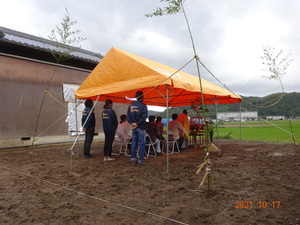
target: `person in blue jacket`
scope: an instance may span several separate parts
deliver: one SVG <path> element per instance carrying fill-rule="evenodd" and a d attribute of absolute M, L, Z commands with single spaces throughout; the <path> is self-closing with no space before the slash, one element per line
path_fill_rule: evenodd
<path fill-rule="evenodd" d="M 86 107 L 82 113 L 82 118 L 81 123 L 82 121 L 83 131 L 85 132 L 84 151 L 84 156 L 85 158 L 89 158 L 93 156 L 90 153 L 90 148 L 94 137 L 95 131 L 95 122 L 96 124 L 95 116 L 93 108 L 93 102 L 91 99 L 87 99 L 85 102 L 85 107 Z"/>
<path fill-rule="evenodd" d="M 138 99 L 129 106 L 127 113 L 127 118 L 128 122 L 132 125 L 132 138 L 131 153 L 131 157 L 132 165 L 145 165 L 144 160 L 145 143 L 146 123 L 146 119 L 148 116 L 148 110 L 147 106 L 143 102 L 144 98 L 143 93 L 142 91 L 137 91 L 135 97 Z M 137 148 L 139 148 L 139 158 L 137 158 Z"/>
<path fill-rule="evenodd" d="M 116 131 L 118 124 L 117 117 L 115 112 L 112 108 L 113 103 L 112 100 L 108 99 L 105 101 L 104 110 L 102 113 L 102 117 L 104 136 L 105 134 L 104 153 L 104 161 L 113 161 L 116 159 L 111 157 L 112 151 L 112 147 L 115 136 Z"/>

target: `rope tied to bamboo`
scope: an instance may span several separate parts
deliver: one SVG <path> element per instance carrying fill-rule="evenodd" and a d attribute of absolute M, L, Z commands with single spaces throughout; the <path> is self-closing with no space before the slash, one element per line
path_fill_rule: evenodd
<path fill-rule="evenodd" d="M 207 179 L 208 183 L 208 189 L 210 192 L 210 186 L 212 186 L 212 190 L 214 190 L 214 186 L 212 174 L 212 164 L 209 157 L 208 158 L 209 154 L 206 154 L 205 158 L 203 163 L 197 166 L 198 168 L 196 172 L 196 174 L 200 174 L 203 168 L 205 167 L 205 173 L 201 181 L 199 187 L 198 185 L 198 190 L 203 186 L 206 179 Z"/>

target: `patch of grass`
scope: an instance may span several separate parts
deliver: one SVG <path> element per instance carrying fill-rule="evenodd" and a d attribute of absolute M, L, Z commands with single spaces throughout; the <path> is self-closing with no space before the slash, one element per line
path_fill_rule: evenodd
<path fill-rule="evenodd" d="M 232 139 L 232 135 L 231 137 L 232 131 L 231 131 L 226 134 L 222 136 L 220 135 L 219 135 L 214 138 L 225 139 Z"/>
<path fill-rule="evenodd" d="M 215 133 L 217 135 L 221 138 L 229 134 L 229 132 L 232 139 L 245 140 L 258 141 L 280 143 L 293 143 L 289 121 L 272 121 L 272 124 L 265 122 L 260 122 L 254 121 L 256 122 L 241 122 L 243 123 L 235 122 L 228 122 L 223 124 Z M 300 121 L 291 121 L 293 131 L 295 139 L 298 145 L 300 141 Z"/>

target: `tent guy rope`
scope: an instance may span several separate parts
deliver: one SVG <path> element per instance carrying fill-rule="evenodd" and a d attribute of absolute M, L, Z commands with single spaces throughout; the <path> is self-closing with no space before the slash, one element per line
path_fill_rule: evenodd
<path fill-rule="evenodd" d="M 73 149 L 79 138 L 80 134 L 78 131 L 77 133 L 76 140 L 75 138 L 73 145 L 67 150 L 69 150 L 71 154 L 70 153 L 71 161 L 71 170 L 72 168 L 73 162 L 73 158 L 72 158 L 74 154 Z M 96 101 L 95 105 L 94 103 L 93 106 L 88 115 L 87 118 L 89 118 L 95 107 L 100 97 L 100 95 L 98 95 Z M 85 123 L 86 125 L 87 120 L 86 118 L 86 120 L 82 126 L 84 127 Z"/>
<path fill-rule="evenodd" d="M 43 182 L 48 184 L 74 193 L 75 194 L 76 194 L 89 198 L 119 207 L 124 208 L 129 210 L 134 211 L 151 216 L 157 217 L 177 224 L 188 225 L 188 224 L 174 219 L 156 214 L 151 212 L 138 209 L 119 203 L 115 202 L 114 201 L 101 198 L 94 196 L 78 191 L 75 190 L 66 186 L 53 182 L 34 176 L 29 173 L 24 173 L 17 170 L 13 169 L 3 166 L 0 165 L 0 168 L 11 171 L 20 175 L 24 176 Z"/>

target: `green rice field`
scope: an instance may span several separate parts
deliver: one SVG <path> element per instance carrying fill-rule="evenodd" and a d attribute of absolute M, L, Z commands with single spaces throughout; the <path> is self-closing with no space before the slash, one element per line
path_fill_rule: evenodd
<path fill-rule="evenodd" d="M 269 121 L 271 122 L 264 121 L 242 122 L 224 122 L 218 126 L 220 127 L 214 130 L 214 139 L 218 135 L 222 139 L 229 139 L 244 140 L 257 141 L 277 143 L 294 143 L 291 132 L 294 136 L 296 145 L 300 143 L 300 120 L 291 120 L 292 131 L 291 131 L 290 122 L 287 120 L 283 120 L 279 121 Z"/>

